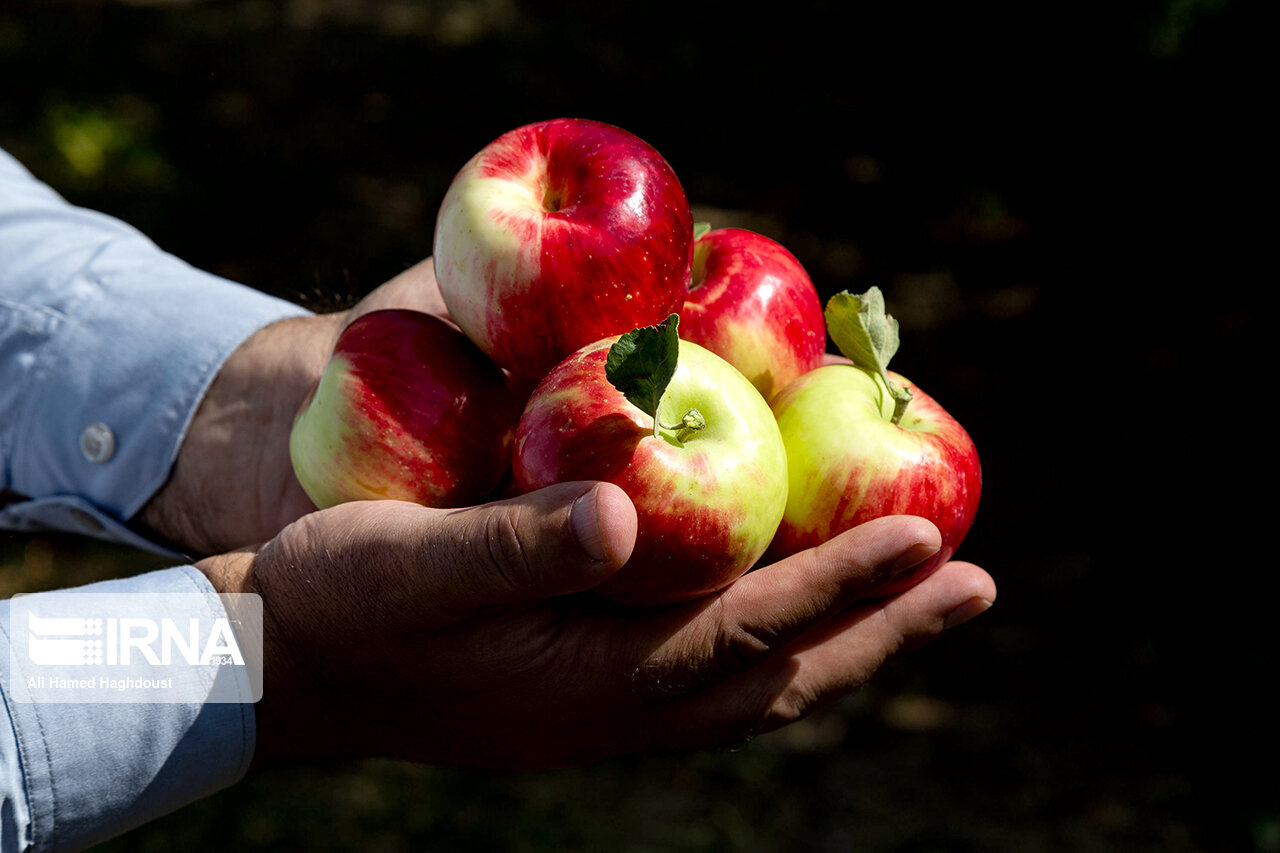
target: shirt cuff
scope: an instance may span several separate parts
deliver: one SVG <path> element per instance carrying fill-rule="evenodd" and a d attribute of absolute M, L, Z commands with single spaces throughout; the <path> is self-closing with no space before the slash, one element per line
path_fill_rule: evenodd
<path fill-rule="evenodd" d="M 126 831 L 231 785 L 247 773 L 255 746 L 254 705 L 231 702 L 144 704 L 116 703 L 69 704 L 23 701 L 26 688 L 17 660 L 11 660 L 9 618 L 0 619 L 0 791 L 0 833 L 4 849 L 56 850 L 82 849 Z M 118 593 L 198 593 L 206 596 L 212 617 L 227 615 L 206 577 L 193 567 L 186 566 L 83 587 L 79 591 Z"/>
<path fill-rule="evenodd" d="M 79 495 L 117 519 L 131 519 L 166 481 L 186 431 L 203 396 L 226 359 L 249 335 L 279 319 L 306 314 L 305 309 L 201 272 L 168 257 L 152 262 L 145 273 L 81 272 L 82 299 L 66 311 L 13 309 L 10 320 L 27 325 L 22 336 L 39 340 L 28 345 L 31 357 L 4 360 L 26 375 L 14 377 L 15 387 L 24 388 L 11 429 L 9 490 L 33 499 Z M 1 524 L 14 509 L 12 504 L 0 513 Z"/>

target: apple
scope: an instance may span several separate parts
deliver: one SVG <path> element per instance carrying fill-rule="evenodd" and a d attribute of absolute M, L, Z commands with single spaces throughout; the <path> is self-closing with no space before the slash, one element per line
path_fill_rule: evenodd
<path fill-rule="evenodd" d="M 884 312 L 883 297 L 877 287 L 862 295 L 838 294 L 827 304 L 826 319 L 834 342 L 853 363 L 828 364 L 806 374 L 783 389 L 771 403 L 787 451 L 789 480 L 787 505 L 768 558 L 773 560 L 816 545 L 854 526 L 883 515 L 902 514 L 921 516 L 933 522 L 941 532 L 942 550 L 907 577 L 881 591 L 887 596 L 919 581 L 953 555 L 975 519 L 981 488 L 981 471 L 976 447 L 965 429 L 934 400 L 908 380 L 886 368 L 899 343 L 897 322 Z"/>
<path fill-rule="evenodd" d="M 512 468 L 518 488 L 526 491 L 569 480 L 601 480 L 616 483 L 630 496 L 638 516 L 637 544 L 627 564 L 597 590 L 606 597 L 625 604 L 654 605 L 688 600 L 719 590 L 747 571 L 762 555 L 774 535 L 786 501 L 787 476 L 785 450 L 774 418 L 762 396 L 738 370 L 705 348 L 677 338 L 677 319 L 674 315 L 662 323 L 586 345 L 556 366 L 535 389 L 517 425 Z"/>
<path fill-rule="evenodd" d="M 579 119 L 555 119 L 512 129 L 485 147 L 460 169 L 447 191 L 437 217 L 433 253 L 439 287 L 452 319 L 498 366 L 536 381 L 570 353 L 598 339 L 661 321 L 683 304 L 691 269 L 693 221 L 685 192 L 672 168 L 652 146 L 625 130 L 603 123 Z"/>
<path fill-rule="evenodd" d="M 470 505 L 489 496 L 506 473 L 522 398 L 510 391 L 505 374 L 456 328 L 437 316 L 406 309 L 385 309 L 360 316 L 342 331 L 324 371 L 298 413 L 290 435 L 290 455 L 296 477 L 311 500 L 321 509 L 351 500 L 400 499 L 438 507 Z"/>
<path fill-rule="evenodd" d="M 827 340 L 821 302 L 812 281 L 800 262 L 783 246 L 769 237 L 739 227 L 710 230 L 695 239 L 691 285 L 681 313 L 681 337 L 715 352 L 745 374 L 767 400 L 793 380 L 822 364 Z"/>

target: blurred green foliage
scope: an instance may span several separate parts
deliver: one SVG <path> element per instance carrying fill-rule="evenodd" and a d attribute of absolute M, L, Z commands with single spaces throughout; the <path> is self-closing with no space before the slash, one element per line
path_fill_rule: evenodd
<path fill-rule="evenodd" d="M 174 179 L 173 169 L 158 153 L 148 138 L 149 126 L 154 119 L 146 102 L 136 98 L 117 99 L 107 110 L 95 106 L 69 103 L 57 103 L 50 106 L 43 117 L 44 132 L 53 148 L 63 156 L 59 163 L 64 167 L 48 178 L 55 184 L 80 189 L 94 188 L 109 178 L 136 189 L 161 191 Z"/>

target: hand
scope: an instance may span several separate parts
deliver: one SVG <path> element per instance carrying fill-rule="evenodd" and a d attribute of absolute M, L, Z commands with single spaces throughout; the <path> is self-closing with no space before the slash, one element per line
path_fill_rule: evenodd
<path fill-rule="evenodd" d="M 602 483 L 566 483 L 504 502 L 460 510 L 439 510 L 393 501 L 350 503 L 305 516 L 260 548 L 210 558 L 198 564 L 222 592 L 259 592 L 264 602 L 264 698 L 258 703 L 258 764 L 286 757 L 325 755 L 387 755 L 422 761 L 498 767 L 544 767 L 591 762 L 631 752 L 731 744 L 798 719 L 820 704 L 858 688 L 889 656 L 927 641 L 986 608 L 996 595 L 992 579 L 975 565 L 950 563 L 908 591 L 882 602 L 863 602 L 876 587 L 925 559 L 940 547 L 937 529 L 918 517 L 885 517 L 852 530 L 823 545 L 747 575 L 720 593 L 688 604 L 628 610 L 588 592 L 625 563 L 636 537 L 635 510 L 621 489 Z"/>
<path fill-rule="evenodd" d="M 287 444 L 293 421 L 308 392 L 318 379 L 341 330 L 359 315 L 383 308 L 409 308 L 448 317 L 429 258 L 376 289 L 350 311 L 284 320 L 259 330 L 232 353 L 212 383 L 187 432 L 168 482 L 140 512 L 137 520 L 144 529 L 193 554 L 215 554 L 270 539 L 286 525 L 315 509 L 292 473 Z"/>

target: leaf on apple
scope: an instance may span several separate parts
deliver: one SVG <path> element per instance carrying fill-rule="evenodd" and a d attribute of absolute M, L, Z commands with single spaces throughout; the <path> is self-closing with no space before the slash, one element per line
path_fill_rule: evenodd
<path fill-rule="evenodd" d="M 679 349 L 678 327 L 679 317 L 674 313 L 657 325 L 637 328 L 623 335 L 611 346 L 605 365 L 606 376 L 610 383 L 634 405 L 655 419 L 655 433 L 658 406 L 675 372 Z"/>
<path fill-rule="evenodd" d="M 884 298 L 878 287 L 873 286 L 862 295 L 854 295 L 845 290 L 828 301 L 825 312 L 828 329 L 841 352 L 859 365 L 873 365 L 877 368 L 885 368 L 900 346 L 899 325 L 896 319 L 886 313 Z"/>
<path fill-rule="evenodd" d="M 895 402 L 892 423 L 898 424 L 912 396 L 909 389 L 898 387 L 887 375 L 888 363 L 900 346 L 899 325 L 896 319 L 886 313 L 884 297 L 878 287 L 872 286 L 864 294 L 855 295 L 845 291 L 835 295 L 828 301 L 824 314 L 828 332 L 839 350 L 857 366 L 879 377 Z"/>

